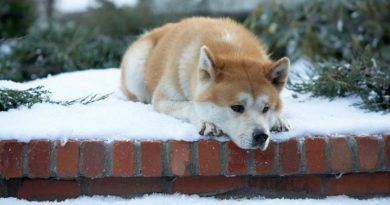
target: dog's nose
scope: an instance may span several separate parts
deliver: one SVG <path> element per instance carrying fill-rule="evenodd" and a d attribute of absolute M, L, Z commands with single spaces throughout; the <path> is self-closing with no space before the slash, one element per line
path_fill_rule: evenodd
<path fill-rule="evenodd" d="M 254 129 L 253 134 L 252 132 L 253 140 L 253 146 L 259 146 L 264 144 L 267 140 L 269 136 L 263 131 L 265 130 L 259 129 Z"/>

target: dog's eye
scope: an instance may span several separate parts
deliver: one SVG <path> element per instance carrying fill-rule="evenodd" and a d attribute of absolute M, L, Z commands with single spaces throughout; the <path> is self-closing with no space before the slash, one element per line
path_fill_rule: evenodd
<path fill-rule="evenodd" d="M 262 113 L 264 113 L 268 112 L 269 108 L 269 106 L 267 105 L 263 108 Z"/>
<path fill-rule="evenodd" d="M 240 105 L 232 105 L 231 108 L 234 112 L 241 113 L 243 113 L 245 109 L 244 106 Z"/>

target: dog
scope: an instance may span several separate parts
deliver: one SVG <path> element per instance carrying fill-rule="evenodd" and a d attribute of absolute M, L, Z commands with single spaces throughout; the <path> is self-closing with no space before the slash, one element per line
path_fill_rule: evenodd
<path fill-rule="evenodd" d="M 265 150 L 269 144 L 271 131 L 287 131 L 290 126 L 281 112 L 282 108 L 280 94 L 287 80 L 290 64 L 288 57 L 284 57 L 276 61 L 271 60 L 264 47 L 255 35 L 238 23 L 228 18 L 191 17 L 176 23 L 171 23 L 155 29 L 143 35 L 128 48 L 123 57 L 121 64 L 121 89 L 129 100 L 152 104 L 155 110 L 193 124 L 197 127 L 201 135 L 213 136 L 228 135 L 237 146 L 243 149 L 254 149 L 258 148 Z"/>

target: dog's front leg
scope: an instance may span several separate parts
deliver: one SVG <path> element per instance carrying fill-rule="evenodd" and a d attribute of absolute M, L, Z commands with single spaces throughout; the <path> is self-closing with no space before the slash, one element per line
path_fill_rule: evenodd
<path fill-rule="evenodd" d="M 167 99 L 166 95 L 160 94 L 158 95 L 154 95 L 152 103 L 155 110 L 159 112 L 167 114 L 176 118 L 190 123 L 196 126 L 198 130 L 200 135 L 215 136 L 220 136 L 224 133 L 219 128 L 212 123 L 201 120 L 198 116 L 196 112 L 195 107 L 192 101 L 185 101 L 171 100 Z"/>
<path fill-rule="evenodd" d="M 190 123 L 194 125 L 198 128 L 199 134 L 209 136 L 220 136 L 224 133 L 219 128 L 212 123 L 210 122 L 206 122 L 199 119 L 197 115 L 192 102 L 188 101 L 175 101 L 164 100 L 154 103 L 154 107 L 156 111 L 167 114 L 176 118 Z"/>
<path fill-rule="evenodd" d="M 171 95 L 167 94 L 165 90 L 159 87 L 158 86 L 154 93 L 152 99 L 152 103 L 154 110 L 158 111 L 159 112 L 167 114 L 181 120 L 194 124 L 198 121 L 198 117 L 196 113 L 195 108 L 192 102 L 188 100 L 181 96 L 175 95 Z"/>
<path fill-rule="evenodd" d="M 178 101 L 164 100 L 160 100 L 158 101 L 153 103 L 154 109 L 159 112 L 167 114 L 181 120 L 194 124 L 198 121 L 198 118 L 195 112 L 194 105 L 193 107 L 192 102 L 188 101 Z"/>
<path fill-rule="evenodd" d="M 289 123 L 286 118 L 285 118 L 283 114 L 279 114 L 274 125 L 271 130 L 277 132 L 281 132 L 288 131 L 292 128 L 291 127 Z"/>

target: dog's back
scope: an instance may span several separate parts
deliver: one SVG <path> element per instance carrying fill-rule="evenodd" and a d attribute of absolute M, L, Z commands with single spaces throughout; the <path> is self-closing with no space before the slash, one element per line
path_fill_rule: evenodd
<path fill-rule="evenodd" d="M 191 76 L 193 76 L 198 63 L 200 46 L 205 45 L 216 55 L 234 60 L 233 58 L 240 58 L 255 59 L 266 62 L 270 61 L 258 39 L 251 33 L 235 22 L 229 19 L 215 19 L 198 17 L 186 19 L 178 23 L 168 24 L 162 27 L 155 29 L 141 37 L 128 49 L 122 61 L 121 67 L 122 71 L 122 88 L 130 100 L 151 103 L 153 93 L 157 86 L 165 86 L 172 91 L 172 95 L 179 100 L 187 99 L 191 100 L 193 88 L 195 82 L 191 82 Z"/>
<path fill-rule="evenodd" d="M 123 92 L 128 98 L 129 100 L 142 102 L 149 103 L 151 102 L 151 92 L 147 90 L 145 76 L 147 65 L 150 64 L 150 58 L 156 46 L 159 42 L 162 37 L 171 30 L 174 26 L 173 24 L 169 24 L 159 28 L 157 28 L 150 32 L 143 35 L 129 47 L 124 55 L 120 66 L 121 70 L 121 88 Z"/>

